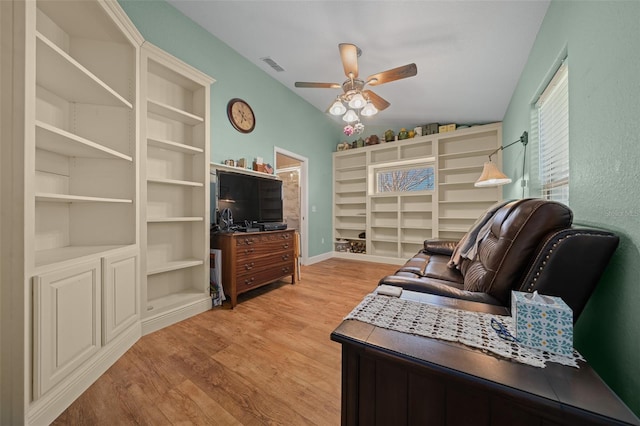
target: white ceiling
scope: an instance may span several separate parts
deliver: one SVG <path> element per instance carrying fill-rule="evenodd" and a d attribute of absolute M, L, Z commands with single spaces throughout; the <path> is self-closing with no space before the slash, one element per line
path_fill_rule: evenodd
<path fill-rule="evenodd" d="M 365 0 L 343 1 L 282 1 L 260 0 L 256 1 L 168 0 L 171 4 L 250 61 L 320 110 L 325 111 L 342 89 L 307 89 L 293 87 L 296 81 L 341 83 L 346 79 L 339 56 L 338 43 L 355 43 L 362 51 L 359 61 L 360 78 L 413 62 L 417 64 L 418 76 L 370 88 L 392 105 L 367 121 L 371 124 L 392 127 L 406 127 L 431 122 L 469 124 L 501 121 L 503 117 L 549 4 L 549 0 L 518 1 L 514 0 L 408 1 L 375 1 Z M 278 73 L 261 61 L 262 57 L 270 57 L 286 70 Z"/>

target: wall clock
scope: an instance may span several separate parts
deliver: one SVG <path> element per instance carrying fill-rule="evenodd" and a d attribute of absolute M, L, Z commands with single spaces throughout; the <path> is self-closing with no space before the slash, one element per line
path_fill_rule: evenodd
<path fill-rule="evenodd" d="M 253 131 L 255 127 L 255 116 L 250 106 L 243 100 L 238 98 L 235 98 L 230 100 L 227 106 L 227 114 L 230 121 L 234 128 L 240 132 L 245 133 L 249 133 Z"/>

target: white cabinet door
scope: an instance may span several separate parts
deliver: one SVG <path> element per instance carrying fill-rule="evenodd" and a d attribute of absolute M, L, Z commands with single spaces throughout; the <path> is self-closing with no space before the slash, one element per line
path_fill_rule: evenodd
<path fill-rule="evenodd" d="M 103 310 L 102 341 L 104 346 L 119 334 L 137 321 L 139 317 L 139 257 L 137 251 L 103 257 Z"/>
<path fill-rule="evenodd" d="M 101 308 L 101 285 L 100 260 L 96 259 L 91 261 L 34 277 L 34 398 L 40 397 L 98 351 L 101 346 L 100 312 Z"/>

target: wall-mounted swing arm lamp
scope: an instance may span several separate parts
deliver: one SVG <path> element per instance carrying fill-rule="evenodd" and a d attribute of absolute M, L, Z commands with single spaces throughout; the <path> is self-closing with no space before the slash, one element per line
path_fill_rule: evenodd
<path fill-rule="evenodd" d="M 500 171 L 495 163 L 491 162 L 491 157 L 498 152 L 515 144 L 520 143 L 524 146 L 523 167 L 522 175 L 524 178 L 526 162 L 526 147 L 528 143 L 528 134 L 525 130 L 519 139 L 505 146 L 501 146 L 490 154 L 489 155 L 489 161 L 484 163 L 484 167 L 481 175 L 475 183 L 474 187 L 489 187 L 505 185 L 512 182 L 512 180 Z"/>

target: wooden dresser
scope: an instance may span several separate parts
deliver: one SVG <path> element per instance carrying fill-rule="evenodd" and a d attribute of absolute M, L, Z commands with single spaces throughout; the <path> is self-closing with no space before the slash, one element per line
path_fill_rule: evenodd
<path fill-rule="evenodd" d="M 222 282 L 225 294 L 231 301 L 232 309 L 237 303 L 237 295 L 278 280 L 290 276 L 292 285 L 295 283 L 295 258 L 294 254 L 295 230 L 284 230 L 250 233 L 228 233 L 212 234 L 211 239 L 211 248 L 222 250 Z"/>

